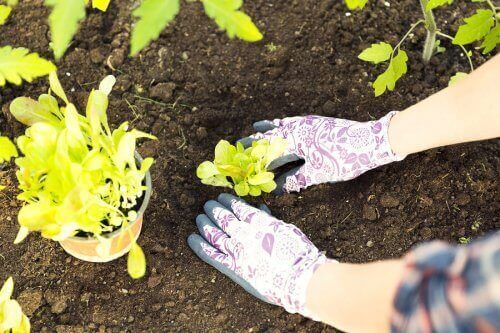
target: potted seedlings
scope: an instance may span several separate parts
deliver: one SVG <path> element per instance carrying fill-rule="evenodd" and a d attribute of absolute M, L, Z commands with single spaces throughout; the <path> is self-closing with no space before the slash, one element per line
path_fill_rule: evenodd
<path fill-rule="evenodd" d="M 93 90 L 89 95 L 85 116 L 78 113 L 74 104 L 68 101 L 55 72 L 49 75 L 51 89 L 48 94 L 42 94 L 37 101 L 26 97 L 18 97 L 10 104 L 10 111 L 17 120 L 28 126 L 24 135 L 16 140 L 21 155 L 15 161 L 18 167 L 17 176 L 21 193 L 17 197 L 25 203 L 17 216 L 21 227 L 14 243 L 19 243 L 32 231 L 40 232 L 42 236 L 59 242 L 66 252 L 82 260 L 94 262 L 105 262 L 116 259 L 128 252 L 128 272 L 134 279 L 144 276 L 146 266 L 144 253 L 136 242 L 141 230 L 143 214 L 148 204 L 151 192 L 151 179 L 148 171 L 153 162 L 152 158 L 142 159 L 136 152 L 136 141 L 140 138 L 156 139 L 151 135 L 134 129 L 129 131 L 126 121 L 115 130 L 110 129 L 107 119 L 108 96 L 115 82 L 114 76 L 107 76 L 101 83 L 98 90 Z M 60 106 L 55 96 L 59 97 L 66 105 Z"/>
<path fill-rule="evenodd" d="M 9 277 L 5 282 L 0 290 L 0 333 L 30 333 L 30 322 L 27 316 L 23 312 L 19 303 L 11 298 L 13 292 L 14 284 L 12 277 Z"/>
<path fill-rule="evenodd" d="M 271 142 L 266 139 L 254 141 L 251 146 L 245 149 L 243 145 L 239 142 L 235 146 L 224 140 L 219 141 L 215 148 L 215 158 L 213 162 L 207 161 L 200 164 L 197 169 L 197 175 L 203 184 L 233 188 L 238 196 L 260 196 L 262 192 L 269 193 L 275 189 L 277 185 L 274 180 L 274 173 L 267 169 L 271 162 L 283 154 L 287 147 L 287 143 L 286 139 L 276 138 Z"/>

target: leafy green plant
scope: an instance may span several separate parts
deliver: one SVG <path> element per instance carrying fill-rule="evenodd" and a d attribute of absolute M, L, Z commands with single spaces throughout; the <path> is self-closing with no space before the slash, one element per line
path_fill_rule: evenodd
<path fill-rule="evenodd" d="M 215 158 L 213 162 L 207 161 L 200 164 L 197 169 L 197 175 L 201 180 L 203 184 L 233 188 L 238 196 L 260 196 L 263 192 L 268 193 L 272 191 L 276 188 L 276 184 L 274 180 L 274 173 L 267 170 L 268 165 L 275 159 L 283 154 L 287 146 L 286 140 L 278 138 L 270 142 L 265 139 L 253 142 L 251 147 L 245 149 L 242 144 L 238 142 L 236 146 L 232 145 L 227 141 L 222 140 L 215 146 Z"/>
<path fill-rule="evenodd" d="M 8 137 L 2 136 L 0 134 L 0 164 L 11 160 L 11 158 L 19 156 L 16 147 Z M 2 190 L 6 187 L 0 184 L 0 190 Z"/>
<path fill-rule="evenodd" d="M 7 81 L 16 85 L 20 85 L 23 80 L 30 82 L 35 78 L 44 76 L 56 70 L 55 65 L 49 61 L 39 57 L 37 53 L 29 53 L 29 50 L 25 48 L 13 48 L 9 46 L 0 47 L 0 87 L 5 85 Z"/>
<path fill-rule="evenodd" d="M 151 135 L 135 130 L 128 130 L 128 122 L 123 123 L 115 130 L 110 129 L 107 118 L 108 96 L 115 82 L 114 76 L 107 76 L 101 83 L 98 90 L 93 90 L 89 95 L 85 116 L 78 113 L 75 105 L 69 102 L 58 80 L 55 71 L 49 75 L 51 91 L 64 102 L 64 106 L 60 106 L 56 97 L 49 93 L 40 95 L 37 101 L 27 97 L 16 98 L 10 105 L 10 111 L 17 120 L 28 126 L 25 134 L 16 140 L 21 154 L 15 161 L 19 169 L 16 174 L 21 192 L 17 198 L 25 202 L 17 217 L 21 227 L 14 243 L 19 243 L 32 231 L 40 232 L 42 236 L 59 242 L 75 235 L 86 235 L 96 238 L 102 244 L 101 251 L 109 251 L 109 241 L 105 235 L 118 229 L 125 230 L 126 226 L 137 218 L 136 208 L 146 189 L 143 182 L 147 172 L 153 162 L 153 158 L 146 158 L 139 166 L 135 159 L 136 140 L 141 138 L 156 139 Z M 145 258 L 139 246 L 135 242 L 129 255 L 128 270 L 133 279 L 141 277 L 145 271 Z"/>
<path fill-rule="evenodd" d="M 420 0 L 420 5 L 422 12 L 423 18 L 412 24 L 407 32 L 395 47 L 383 42 L 373 44 L 359 54 L 358 59 L 376 64 L 385 63 L 386 69 L 373 83 L 375 96 L 379 96 L 388 90 L 394 90 L 396 83 L 406 72 L 408 58 L 405 51 L 401 49 L 402 44 L 420 24 L 425 27 L 427 34 L 422 53 L 423 62 L 428 63 L 434 54 L 446 51 L 438 37 L 450 40 L 455 45 L 459 46 L 468 60 L 471 72 L 474 68 L 470 51 L 466 50 L 464 46 L 478 41 L 482 41 L 479 47 L 484 55 L 490 52 L 500 43 L 500 7 L 495 6 L 490 0 L 470 0 L 474 2 L 484 2 L 490 9 L 478 9 L 474 15 L 464 19 L 464 24 L 459 27 L 454 37 L 450 36 L 438 29 L 434 17 L 433 10 L 444 5 L 452 4 L 454 0 Z M 351 9 L 362 9 L 366 4 L 367 0 L 346 0 L 347 6 Z M 450 78 L 450 85 L 454 84 L 468 74 L 460 72 Z"/>
<path fill-rule="evenodd" d="M 12 11 L 12 7 L 5 5 L 0 5 L 0 25 L 6 24 L 5 23 L 10 15 L 11 11 Z"/>
<path fill-rule="evenodd" d="M 102 11 L 106 11 L 111 0 L 45 0 L 45 5 L 51 8 L 51 13 L 49 17 L 49 24 L 51 35 L 51 44 L 56 60 L 60 59 L 65 53 L 78 29 L 79 24 L 86 16 L 86 6 L 90 5 Z M 139 6 L 131 12 L 135 21 L 131 35 L 131 46 L 130 55 L 133 56 L 137 54 L 152 41 L 158 38 L 161 32 L 175 17 L 179 12 L 181 0 L 143 0 Z M 238 37 L 243 40 L 251 42 L 261 40 L 262 35 L 249 16 L 240 9 L 244 0 L 200 0 L 203 5 L 206 14 L 216 22 L 220 29 L 225 30 L 230 38 Z M 0 8 L 0 19 L 2 14 Z"/>
<path fill-rule="evenodd" d="M 30 322 L 26 315 L 23 312 L 19 303 L 11 298 L 13 292 L 14 284 L 12 277 L 9 277 L 4 283 L 0 291 L 0 333 L 30 333 Z"/>

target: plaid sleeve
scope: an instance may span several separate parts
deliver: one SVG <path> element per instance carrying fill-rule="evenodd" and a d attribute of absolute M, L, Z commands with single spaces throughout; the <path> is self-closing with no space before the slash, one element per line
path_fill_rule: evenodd
<path fill-rule="evenodd" d="M 403 279 L 396 294 L 391 322 L 391 332 L 422 333 L 446 332 L 451 333 L 500 332 L 500 230 L 465 246 L 454 246 L 441 242 L 436 241 L 418 246 L 406 256 L 406 267 Z"/>

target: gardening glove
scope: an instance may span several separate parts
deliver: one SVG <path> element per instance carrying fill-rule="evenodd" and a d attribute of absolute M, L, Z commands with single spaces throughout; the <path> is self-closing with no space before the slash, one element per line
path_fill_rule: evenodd
<path fill-rule="evenodd" d="M 303 161 L 302 165 L 293 168 L 277 176 L 276 181 L 277 185 L 276 194 L 299 191 L 312 185 L 328 182 L 336 182 L 350 180 L 369 170 L 388 163 L 402 160 L 406 156 L 398 156 L 393 153 L 388 140 L 388 127 L 391 119 L 397 112 L 393 111 L 377 121 L 359 122 L 335 118 L 316 116 L 294 117 L 279 119 L 272 121 L 261 121 L 254 124 L 254 128 L 257 133 L 240 141 L 245 147 L 250 146 L 252 141 L 258 140 L 263 138 L 268 139 L 279 137 L 286 139 L 289 145 L 283 156 L 270 163 L 267 170 L 274 170 L 292 162 Z"/>
<path fill-rule="evenodd" d="M 229 194 L 221 194 L 216 201 L 209 201 L 204 205 L 205 214 L 198 216 L 196 222 L 201 235 L 193 234 L 189 236 L 188 243 L 191 249 L 204 261 L 214 267 L 237 283 L 254 296 L 266 302 L 284 307 L 289 313 L 299 313 L 305 316 L 312 317 L 305 308 L 307 286 L 315 270 L 328 260 L 295 225 L 285 223 L 273 217 L 267 208 L 259 209 L 249 205 L 243 200 Z"/>

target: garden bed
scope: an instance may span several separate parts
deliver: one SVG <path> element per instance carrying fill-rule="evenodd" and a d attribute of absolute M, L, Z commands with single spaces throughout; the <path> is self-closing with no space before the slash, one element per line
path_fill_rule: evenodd
<path fill-rule="evenodd" d="M 355 57 L 371 43 L 386 40 L 394 44 L 419 14 L 416 1 L 394 1 L 387 7 L 383 1 L 371 1 L 367 10 L 347 16 L 344 4 L 334 0 L 278 1 L 246 1 L 245 8 L 265 35 L 263 42 L 251 43 L 228 39 L 203 12 L 199 3 L 182 3 L 183 10 L 156 42 L 132 59 L 127 57 L 130 26 L 130 2 L 113 0 L 107 13 L 93 12 L 84 22 L 72 45 L 58 66 L 61 80 L 68 93 L 82 110 L 89 91 L 108 73 L 117 76 L 117 86 L 110 96 L 110 119 L 114 125 L 130 119 L 135 127 L 155 134 L 159 140 L 144 143 L 138 150 L 144 156 L 154 156 L 152 201 L 146 213 L 143 232 L 139 240 L 148 260 L 147 276 L 140 280 L 132 280 L 127 274 L 123 258 L 108 264 L 86 263 L 68 256 L 58 244 L 34 234 L 20 246 L 12 244 L 18 229 L 16 218 L 21 203 L 16 200 L 16 184 L 13 164 L 0 170 L 0 180 L 9 187 L 0 193 L 0 282 L 12 275 L 16 281 L 16 295 L 30 318 L 34 332 L 234 332 L 335 331 L 328 327 L 258 301 L 196 257 L 187 246 L 186 237 L 196 230 L 195 219 L 205 201 L 216 197 L 220 189 L 201 185 L 195 174 L 197 164 L 212 157 L 213 148 L 220 138 L 233 140 L 251 133 L 251 124 L 257 120 L 299 115 L 316 114 L 364 121 L 380 117 L 391 110 L 400 110 L 444 87 L 455 71 L 467 71 L 467 62 L 458 49 L 446 43 L 447 51 L 434 57 L 428 67 L 422 64 L 419 53 L 424 31 L 419 29 L 406 46 L 410 58 L 408 75 L 399 81 L 396 91 L 375 99 L 369 81 L 374 79 L 376 70 Z M 314 187 L 297 194 L 262 197 L 276 216 L 301 228 L 319 248 L 341 261 L 364 262 L 402 256 L 413 244 L 437 238 L 457 243 L 460 237 L 477 237 L 500 226 L 498 181 L 500 148 L 497 140 L 433 150 L 412 156 L 401 162 L 377 169 L 349 182 Z M 20 2 L 8 24 L 0 27 L 1 45 L 25 46 L 49 59 L 47 12 L 40 0 Z M 23 95 L 35 97 L 48 89 L 47 79 L 38 79 L 35 83 L 0 89 L 0 133 L 13 137 L 21 134 L 24 128 L 8 114 L 8 105 L 15 97 Z M 450 9 L 441 9 L 437 18 L 456 28 L 459 19 Z M 475 6 L 463 2 L 450 8 L 469 13 Z M 486 60 L 475 52 L 473 58 L 477 66 Z"/>

